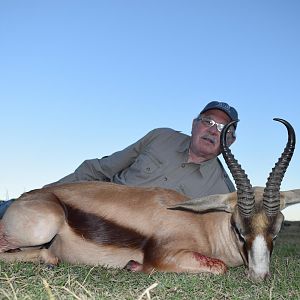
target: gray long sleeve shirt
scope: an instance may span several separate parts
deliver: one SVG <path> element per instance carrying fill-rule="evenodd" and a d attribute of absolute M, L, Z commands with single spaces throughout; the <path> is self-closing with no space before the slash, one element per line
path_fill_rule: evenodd
<path fill-rule="evenodd" d="M 52 184 L 66 183 L 80 181 L 88 181 L 92 180 L 109 181 L 120 184 L 135 186 L 155 186 L 172 189 L 180 192 L 192 198 L 213 194 L 218 194 L 232 192 L 235 188 L 225 171 L 219 159 L 215 158 L 199 164 L 191 163 L 187 163 L 190 140 L 190 136 L 184 134 L 169 128 L 159 128 L 151 131 L 146 135 L 135 143 L 122 150 L 100 159 L 93 159 L 84 161 L 73 173 Z"/>

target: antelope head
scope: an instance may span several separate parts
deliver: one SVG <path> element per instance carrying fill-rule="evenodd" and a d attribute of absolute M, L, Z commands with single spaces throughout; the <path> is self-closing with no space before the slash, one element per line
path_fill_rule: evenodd
<path fill-rule="evenodd" d="M 269 266 L 274 242 L 280 229 L 284 219 L 283 215 L 280 211 L 280 186 L 285 173 L 293 154 L 295 146 L 295 133 L 293 128 L 286 120 L 276 118 L 273 120 L 283 123 L 286 127 L 288 131 L 288 142 L 281 156 L 268 177 L 266 185 L 264 189 L 257 188 L 253 189 L 245 172 L 238 163 L 227 146 L 226 139 L 227 132 L 229 128 L 234 122 L 232 122 L 226 125 L 221 135 L 221 148 L 223 156 L 232 175 L 236 184 L 237 190 L 237 204 L 233 212 L 231 219 L 231 224 L 236 235 L 241 250 L 241 254 L 245 263 L 248 267 L 249 276 L 255 280 L 263 279 L 269 275 Z"/>
<path fill-rule="evenodd" d="M 222 131 L 221 136 L 221 150 L 224 158 L 236 184 L 237 192 L 221 195 L 212 195 L 197 199 L 193 199 L 181 204 L 172 207 L 172 209 L 180 209 L 189 210 L 197 212 L 216 211 L 224 211 L 232 213 L 230 221 L 236 240 L 239 251 L 245 263 L 248 267 L 248 276 L 254 280 L 261 280 L 266 278 L 269 274 L 270 257 L 272 253 L 274 242 L 280 230 L 284 217 L 280 210 L 289 205 L 300 202 L 300 190 L 295 190 L 280 192 L 280 187 L 281 183 L 294 151 L 296 139 L 293 127 L 286 120 L 275 118 L 274 120 L 282 123 L 286 126 L 288 133 L 288 140 L 286 146 L 277 163 L 276 163 L 269 176 L 265 187 L 252 187 L 247 175 L 233 155 L 227 145 L 226 138 L 229 129 L 236 121 L 227 124 Z"/>

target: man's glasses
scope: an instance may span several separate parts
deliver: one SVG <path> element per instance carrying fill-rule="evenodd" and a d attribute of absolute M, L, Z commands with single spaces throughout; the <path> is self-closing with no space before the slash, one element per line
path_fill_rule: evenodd
<path fill-rule="evenodd" d="M 224 128 L 226 124 L 218 123 L 211 119 L 207 117 L 202 116 L 196 119 L 202 122 L 201 123 L 206 127 L 209 128 L 214 126 L 215 124 L 217 129 L 220 133 L 221 132 L 223 128 Z M 228 132 L 229 133 L 233 132 L 233 130 L 231 129 L 229 129 Z"/>

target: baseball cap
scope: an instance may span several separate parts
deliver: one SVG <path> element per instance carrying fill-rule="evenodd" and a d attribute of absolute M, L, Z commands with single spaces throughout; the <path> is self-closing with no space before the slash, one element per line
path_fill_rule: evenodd
<path fill-rule="evenodd" d="M 224 112 L 230 117 L 232 121 L 238 121 L 238 114 L 235 108 L 232 107 L 225 102 L 213 101 L 206 105 L 200 113 L 201 114 L 207 111 L 212 109 L 216 109 L 220 110 Z"/>

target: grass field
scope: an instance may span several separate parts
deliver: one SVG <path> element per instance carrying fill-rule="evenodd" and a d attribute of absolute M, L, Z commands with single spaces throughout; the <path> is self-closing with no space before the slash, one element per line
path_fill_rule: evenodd
<path fill-rule="evenodd" d="M 63 264 L 53 269 L 48 269 L 44 266 L 27 263 L 6 264 L 0 261 L 0 299 L 115 299 L 202 299 L 249 299 L 253 300 L 260 299 L 300 299 L 300 222 L 286 222 L 280 234 L 272 257 L 271 270 L 272 276 L 263 283 L 255 283 L 245 277 L 245 267 L 231 268 L 225 276 L 218 276 L 203 274 L 193 274 L 154 273 L 150 275 L 130 272 L 122 270 L 106 269 L 99 267 L 75 266 Z"/>

